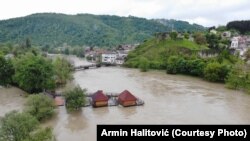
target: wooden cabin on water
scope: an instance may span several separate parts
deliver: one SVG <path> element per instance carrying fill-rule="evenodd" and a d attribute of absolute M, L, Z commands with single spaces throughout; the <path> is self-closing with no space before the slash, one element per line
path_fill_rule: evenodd
<path fill-rule="evenodd" d="M 118 99 L 118 103 L 125 107 L 130 106 L 135 106 L 136 104 L 137 98 L 133 95 L 127 90 L 124 90 L 123 92 L 119 94 Z"/>
<path fill-rule="evenodd" d="M 108 97 L 105 95 L 104 94 L 102 90 L 99 90 L 93 94 L 92 97 L 92 106 L 95 107 L 99 107 L 108 106 Z"/>

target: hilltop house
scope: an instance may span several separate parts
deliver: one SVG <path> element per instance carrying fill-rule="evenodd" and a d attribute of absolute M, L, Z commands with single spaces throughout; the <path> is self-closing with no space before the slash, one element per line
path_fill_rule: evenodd
<path fill-rule="evenodd" d="M 246 36 L 236 36 L 238 37 L 233 37 L 231 40 L 231 44 L 230 49 L 233 49 L 234 51 L 234 53 L 240 53 L 238 54 L 242 57 L 247 50 L 249 47 L 250 49 L 250 37 Z"/>
<path fill-rule="evenodd" d="M 221 36 L 223 38 L 230 38 L 231 36 L 231 32 L 230 31 L 226 31 L 222 33 Z"/>

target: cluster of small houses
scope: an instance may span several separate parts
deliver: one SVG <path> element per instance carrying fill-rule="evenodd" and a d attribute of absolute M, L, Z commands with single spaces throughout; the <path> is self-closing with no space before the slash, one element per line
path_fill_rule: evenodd
<path fill-rule="evenodd" d="M 245 53 L 249 48 L 250 50 L 250 36 L 244 35 L 240 35 L 236 33 L 237 34 L 231 35 L 233 34 L 229 31 L 225 31 L 221 33 L 221 37 L 225 39 L 229 39 L 231 42 L 230 46 L 229 44 L 229 49 L 231 49 L 232 50 L 234 54 L 239 54 L 241 58 L 242 57 L 243 57 Z M 216 30 L 214 29 L 212 29 L 211 31 L 210 29 L 210 33 L 217 34 L 218 34 Z"/>
<path fill-rule="evenodd" d="M 98 48 L 90 49 L 90 47 L 85 48 L 85 56 L 91 58 L 91 60 L 95 61 L 99 59 L 100 59 L 99 61 L 103 64 L 120 65 L 122 65 L 124 62 L 129 52 L 135 49 L 138 45 L 139 44 L 135 44 L 133 45 L 119 45 L 116 49 L 110 50 L 109 50 L 102 48 Z"/>
<path fill-rule="evenodd" d="M 136 97 L 131 93 L 127 90 L 125 90 L 118 95 L 112 95 L 114 96 L 109 95 L 105 95 L 102 90 L 98 90 L 98 91 L 90 95 L 88 101 L 84 107 L 90 106 L 97 107 L 114 106 L 121 105 L 125 107 L 134 106 L 139 106 L 144 104 L 144 102 L 140 99 Z M 58 106 L 63 106 L 67 103 L 62 96 L 56 96 L 54 97 L 55 105 Z"/>

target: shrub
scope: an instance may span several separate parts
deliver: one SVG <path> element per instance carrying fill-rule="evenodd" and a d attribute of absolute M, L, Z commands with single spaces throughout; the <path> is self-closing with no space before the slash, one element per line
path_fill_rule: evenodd
<path fill-rule="evenodd" d="M 39 128 L 39 123 L 36 118 L 31 115 L 28 113 L 18 113 L 17 111 L 13 111 L 9 113 L 8 113 L 1 119 L 0 124 L 0 140 L 3 141 L 52 141 L 53 137 L 52 130 L 51 128 L 47 128 L 45 129 Z"/>
<path fill-rule="evenodd" d="M 182 57 L 176 56 L 170 56 L 167 61 L 167 65 L 166 70 L 168 74 L 175 74 L 181 72 L 185 72 L 185 61 Z"/>
<path fill-rule="evenodd" d="M 74 110 L 79 110 L 80 108 L 80 107 L 84 106 L 85 102 L 86 89 L 81 89 L 80 86 L 78 86 L 76 87 L 71 90 L 64 92 L 64 94 L 66 102 L 66 108 L 71 111 Z"/>
<path fill-rule="evenodd" d="M 203 60 L 199 59 L 196 59 L 192 60 L 188 60 L 186 64 L 186 69 L 188 74 L 195 76 L 201 76 L 203 75 L 203 71 L 206 64 Z"/>
<path fill-rule="evenodd" d="M 204 78 L 210 81 L 215 82 L 224 82 L 227 76 L 229 71 L 229 67 L 227 65 L 221 64 L 217 62 L 214 62 L 210 63 L 205 67 L 204 72 Z"/>
<path fill-rule="evenodd" d="M 246 88 L 247 90 L 250 81 L 249 74 L 247 74 L 247 73 L 244 69 L 244 64 L 242 63 L 239 63 L 235 64 L 228 76 L 226 80 L 226 86 L 231 89 L 242 89 Z"/>
<path fill-rule="evenodd" d="M 12 77 L 14 74 L 14 70 L 12 62 L 10 60 L 6 59 L 5 58 L 3 55 L 2 56 L 0 51 L 0 85 L 4 85 L 5 86 L 11 83 L 12 83 Z"/>
<path fill-rule="evenodd" d="M 143 57 L 141 57 L 140 60 L 139 67 L 141 71 L 141 72 L 145 72 L 148 71 L 149 67 L 149 62 L 147 58 Z"/>
<path fill-rule="evenodd" d="M 53 100 L 47 96 L 42 94 L 38 94 L 34 95 L 30 95 L 28 98 L 26 106 L 26 111 L 35 117 L 40 121 L 51 117 L 54 113 L 54 108 L 55 108 Z"/>
<path fill-rule="evenodd" d="M 27 113 L 19 113 L 15 111 L 12 112 L 8 113 L 7 113 L 3 119 L 1 120 L 0 133 L 0 140 L 11 141 L 19 141 L 23 140 L 29 136 L 30 134 L 30 132 L 34 131 L 38 126 L 39 122 L 36 119 L 36 118 L 31 115 Z"/>

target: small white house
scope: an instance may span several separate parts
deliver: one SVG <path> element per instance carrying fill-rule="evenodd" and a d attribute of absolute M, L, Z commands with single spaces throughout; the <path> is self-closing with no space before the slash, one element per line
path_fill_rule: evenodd
<path fill-rule="evenodd" d="M 108 51 L 107 53 L 103 53 L 102 56 L 102 61 L 101 59 L 102 63 L 115 64 L 116 62 L 117 54 L 112 52 L 109 53 Z"/>
<path fill-rule="evenodd" d="M 231 45 L 230 48 L 235 49 L 237 49 L 239 46 L 239 38 L 237 37 L 233 37 L 231 41 Z"/>

